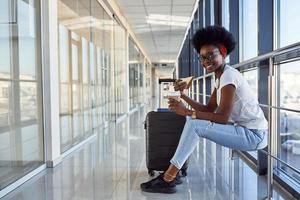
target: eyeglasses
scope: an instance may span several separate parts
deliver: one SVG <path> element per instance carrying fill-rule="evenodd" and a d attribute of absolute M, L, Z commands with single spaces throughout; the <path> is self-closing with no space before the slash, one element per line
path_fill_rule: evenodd
<path fill-rule="evenodd" d="M 200 61 L 200 62 L 204 63 L 205 61 L 210 62 L 211 62 L 215 59 L 217 55 L 216 53 L 220 51 L 217 49 L 216 49 L 212 51 L 207 53 L 206 55 L 199 55 L 198 58 Z"/>

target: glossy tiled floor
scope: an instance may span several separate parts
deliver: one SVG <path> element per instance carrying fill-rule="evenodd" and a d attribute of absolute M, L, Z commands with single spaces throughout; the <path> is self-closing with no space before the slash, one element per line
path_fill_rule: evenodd
<path fill-rule="evenodd" d="M 2 199 L 23 200 L 96 200 L 102 199 L 105 200 L 141 200 L 145 199 L 154 200 L 172 199 L 173 200 L 189 200 L 196 199 L 211 200 L 215 199 L 224 200 L 228 199 L 233 200 L 237 199 L 246 200 L 262 199 L 266 194 L 266 182 L 264 177 L 258 177 L 242 160 L 238 158 L 230 160 L 228 149 L 219 146 L 205 140 L 201 140 L 197 148 L 192 155 L 188 172 L 188 176 L 183 179 L 184 183 L 177 187 L 178 193 L 170 195 L 142 193 L 139 188 L 140 183 L 149 179 L 145 165 L 144 131 L 142 121 L 144 115 L 142 111 L 131 114 L 130 118 L 126 119 L 116 126 L 111 126 L 106 129 L 101 129 L 97 130 L 97 137 L 77 151 L 65 158 L 62 164 L 53 169 L 48 169 L 38 175 Z M 291 199 L 293 198 L 281 195 L 276 191 L 274 191 L 274 199 Z"/>

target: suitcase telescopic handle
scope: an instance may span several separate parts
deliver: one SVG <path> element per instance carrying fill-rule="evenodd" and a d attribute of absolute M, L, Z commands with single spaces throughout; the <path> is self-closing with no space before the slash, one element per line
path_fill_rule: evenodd
<path fill-rule="evenodd" d="M 160 78 L 159 81 L 159 106 L 161 109 L 162 103 L 162 99 L 161 101 L 162 96 L 161 91 L 162 93 L 161 89 L 161 85 L 162 87 L 161 83 L 173 83 L 178 79 L 166 78 Z"/>
<path fill-rule="evenodd" d="M 164 82 L 174 82 L 178 79 L 164 78 L 166 79 L 159 79 L 159 84 L 163 83 Z"/>

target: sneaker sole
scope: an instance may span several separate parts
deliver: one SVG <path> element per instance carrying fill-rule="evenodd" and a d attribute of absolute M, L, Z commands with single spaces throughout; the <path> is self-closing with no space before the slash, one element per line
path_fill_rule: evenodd
<path fill-rule="evenodd" d="M 183 183 L 182 181 L 175 181 L 175 183 L 174 181 L 175 185 L 179 185 Z"/>
<path fill-rule="evenodd" d="M 177 191 L 174 187 L 172 188 L 154 188 L 156 189 L 150 188 L 142 188 L 141 187 L 142 191 L 152 193 L 161 193 L 172 194 L 177 192 Z"/>

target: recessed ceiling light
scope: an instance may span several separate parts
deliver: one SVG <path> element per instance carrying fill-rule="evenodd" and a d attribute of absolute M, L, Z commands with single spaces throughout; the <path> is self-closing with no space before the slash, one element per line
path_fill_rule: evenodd
<path fill-rule="evenodd" d="M 186 27 L 188 24 L 190 19 L 189 18 L 189 17 L 178 16 L 170 15 L 165 15 L 153 14 L 149 14 L 151 15 L 147 16 L 146 20 L 148 24 L 166 25 L 167 26 L 179 26 Z"/>
<path fill-rule="evenodd" d="M 161 63 L 175 63 L 175 60 L 167 60 L 163 59 L 158 61 Z"/>
<path fill-rule="evenodd" d="M 111 30 L 112 24 L 113 26 L 113 21 L 111 20 L 99 19 L 95 18 L 92 16 L 86 16 L 84 17 L 79 17 L 65 20 L 61 20 L 59 23 L 64 26 L 71 30 L 75 30 L 79 29 L 93 27 L 102 30 Z"/>

